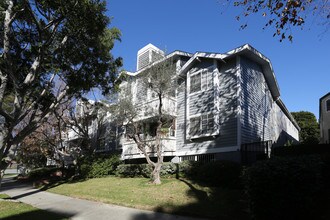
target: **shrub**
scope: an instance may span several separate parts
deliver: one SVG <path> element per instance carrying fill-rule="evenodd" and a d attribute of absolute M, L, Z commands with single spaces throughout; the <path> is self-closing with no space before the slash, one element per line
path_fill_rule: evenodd
<path fill-rule="evenodd" d="M 192 179 L 197 177 L 199 171 L 198 169 L 202 164 L 198 162 L 192 161 L 182 161 L 182 162 L 178 164 L 180 178 L 181 177 Z"/>
<path fill-rule="evenodd" d="M 239 188 L 241 185 L 241 174 L 242 168 L 240 164 L 230 161 L 213 161 L 215 162 L 206 163 L 201 165 L 197 167 L 197 180 L 209 186 L 221 187 L 230 188 Z"/>
<path fill-rule="evenodd" d="M 277 156 L 299 156 L 303 155 L 320 154 L 318 155 L 330 154 L 330 145 L 328 144 L 319 144 L 309 145 L 299 144 L 301 145 L 286 146 L 276 147 L 272 149 L 272 155 Z"/>
<path fill-rule="evenodd" d="M 241 165 L 235 162 L 229 161 L 214 161 L 205 163 L 201 162 L 189 161 L 184 161 L 179 164 L 180 176 L 197 182 L 205 185 L 219 187 L 233 188 L 237 188 L 241 186 L 241 173 L 242 169 Z"/>
<path fill-rule="evenodd" d="M 64 174 L 68 173 L 69 171 L 66 169 L 54 167 L 44 167 L 42 168 L 38 168 L 33 170 L 28 173 L 28 179 L 33 180 L 41 179 L 46 178 L 54 177 L 55 178 L 61 178 L 65 176 Z"/>
<path fill-rule="evenodd" d="M 151 167 L 147 164 L 122 164 L 118 166 L 116 172 L 116 176 L 123 177 L 143 177 L 147 178 L 150 177 L 150 174 L 152 171 Z"/>
<path fill-rule="evenodd" d="M 151 176 L 152 168 L 147 164 L 123 164 L 118 166 L 116 171 L 116 175 L 120 177 L 141 177 L 150 178 Z M 160 174 L 162 177 L 166 177 L 171 176 L 176 173 L 176 165 L 172 163 L 164 163 L 161 169 Z"/>
<path fill-rule="evenodd" d="M 84 158 L 80 166 L 80 173 L 83 177 L 88 178 L 96 178 L 110 175 L 114 175 L 117 168 L 121 163 L 120 158 L 118 154 L 113 154 L 109 156 L 104 156 L 94 157 Z"/>
<path fill-rule="evenodd" d="M 323 164 L 319 156 L 303 156 L 305 157 L 276 158 L 256 163 L 255 165 L 245 170 L 243 175 L 248 199 L 251 211 L 254 218 L 258 220 L 283 219 L 319 219 L 321 213 L 323 201 L 321 194 L 322 192 L 322 168 Z"/>
<path fill-rule="evenodd" d="M 208 163 L 203 163 L 191 161 L 184 161 L 178 164 L 170 163 L 163 163 L 160 173 L 162 177 L 165 177 L 177 175 L 194 181 L 212 186 L 219 186 L 231 188 L 236 188 L 240 186 L 241 166 L 235 162 L 225 161 L 216 161 Z M 116 175 L 120 177 L 142 177 L 149 178 L 152 171 L 151 167 L 147 164 L 123 164 L 118 166 L 116 171 Z"/>

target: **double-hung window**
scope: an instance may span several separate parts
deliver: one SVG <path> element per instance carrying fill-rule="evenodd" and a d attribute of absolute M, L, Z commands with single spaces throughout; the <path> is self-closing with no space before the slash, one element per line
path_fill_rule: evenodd
<path fill-rule="evenodd" d="M 196 74 L 195 74 L 190 77 L 190 93 L 193 93 L 201 90 L 201 72 L 200 72 Z"/>
<path fill-rule="evenodd" d="M 198 136 L 211 135 L 214 131 L 214 117 L 213 113 L 207 113 L 209 114 L 204 114 L 199 116 L 190 118 L 190 133 L 189 131 L 190 136 Z"/>
<path fill-rule="evenodd" d="M 192 93 L 200 91 L 205 91 L 209 89 L 213 88 L 213 72 L 211 68 L 207 68 L 205 69 L 201 69 L 197 71 L 190 74 L 190 93 Z"/>

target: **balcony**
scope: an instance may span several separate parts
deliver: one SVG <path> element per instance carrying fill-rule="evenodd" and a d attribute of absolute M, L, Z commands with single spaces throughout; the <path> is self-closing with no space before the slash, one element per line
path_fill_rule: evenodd
<path fill-rule="evenodd" d="M 139 116 L 138 114 L 137 120 L 142 120 L 153 117 L 157 115 L 158 115 L 159 99 L 157 98 L 155 98 L 142 104 L 136 103 L 136 107 L 139 111 Z M 176 116 L 176 102 L 174 98 L 170 97 L 164 97 L 162 101 L 163 101 L 163 106 L 162 108 L 163 114 L 167 115 Z"/>
<path fill-rule="evenodd" d="M 137 146 L 134 141 L 128 140 L 125 138 L 122 145 L 123 149 L 122 155 L 122 159 L 132 159 L 143 158 L 145 157 L 141 151 L 137 148 Z M 174 137 L 166 137 L 162 138 L 161 143 L 163 147 L 163 156 L 175 156 L 176 146 L 176 138 Z M 155 154 L 155 150 L 151 148 L 148 148 L 147 151 L 150 156 L 156 156 Z M 149 145 L 153 145 L 155 141 L 155 139 L 150 139 L 146 141 Z"/>

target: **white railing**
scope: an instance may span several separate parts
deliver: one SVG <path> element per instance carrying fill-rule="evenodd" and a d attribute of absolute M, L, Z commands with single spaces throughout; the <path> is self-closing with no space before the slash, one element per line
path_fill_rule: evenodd
<path fill-rule="evenodd" d="M 144 157 L 144 156 L 141 151 L 137 148 L 137 146 L 134 141 L 126 140 L 125 140 L 122 145 L 123 149 L 122 154 L 125 160 L 128 157 L 135 155 L 135 157 Z M 162 148 L 162 152 L 165 153 L 172 152 L 172 153 L 176 151 L 176 138 L 174 137 L 165 137 L 161 139 Z M 155 140 L 156 139 L 151 139 L 146 141 L 149 146 L 151 146 L 154 144 Z M 152 154 L 155 153 L 154 149 L 149 148 L 148 147 L 147 152 Z"/>
<path fill-rule="evenodd" d="M 157 115 L 158 113 L 159 103 L 159 99 L 157 98 L 155 98 L 151 100 L 140 104 L 138 103 L 136 103 L 136 108 L 140 111 L 139 113 L 138 120 L 140 120 L 152 117 Z M 162 107 L 163 114 L 169 115 L 176 116 L 176 102 L 174 98 L 168 97 L 164 97 L 162 101 L 163 106 Z"/>

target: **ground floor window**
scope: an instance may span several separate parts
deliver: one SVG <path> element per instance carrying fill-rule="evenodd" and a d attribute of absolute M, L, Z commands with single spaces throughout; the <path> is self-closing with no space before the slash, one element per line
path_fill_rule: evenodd
<path fill-rule="evenodd" d="M 192 136 L 210 134 L 214 132 L 214 117 L 213 113 L 207 113 L 209 114 L 204 114 L 199 116 L 190 118 L 190 130 L 189 134 Z"/>

